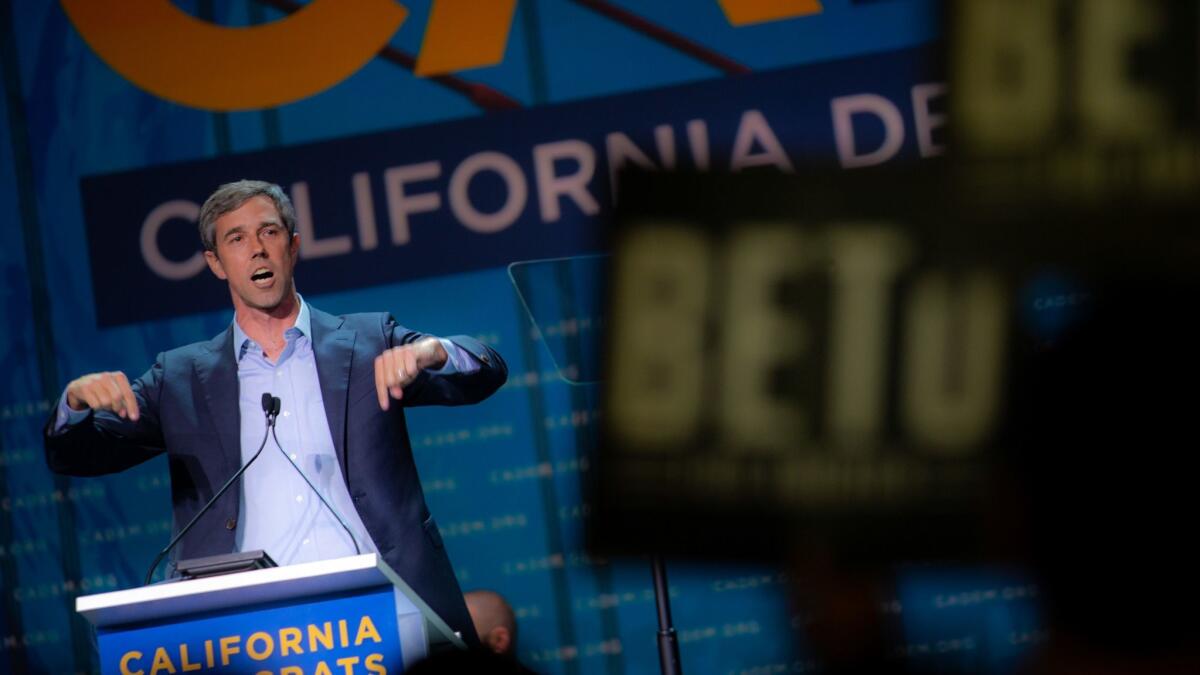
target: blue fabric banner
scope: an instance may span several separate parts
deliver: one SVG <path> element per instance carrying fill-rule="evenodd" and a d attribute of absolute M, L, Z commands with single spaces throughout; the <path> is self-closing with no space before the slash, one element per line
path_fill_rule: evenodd
<path fill-rule="evenodd" d="M 251 176 L 288 187 L 297 209 L 303 249 L 299 281 L 304 293 L 319 293 L 496 267 L 518 260 L 576 255 L 601 250 L 604 234 L 598 224 L 614 202 L 612 175 L 623 165 L 729 171 L 771 166 L 783 171 L 835 157 L 849 167 L 932 154 L 939 134 L 940 84 L 932 80 L 929 48 L 795 67 L 642 92 L 265 151 L 83 178 L 82 194 L 99 325 L 109 326 L 227 307 L 227 290 L 209 279 L 197 242 L 195 223 L 200 203 L 218 184 Z"/>

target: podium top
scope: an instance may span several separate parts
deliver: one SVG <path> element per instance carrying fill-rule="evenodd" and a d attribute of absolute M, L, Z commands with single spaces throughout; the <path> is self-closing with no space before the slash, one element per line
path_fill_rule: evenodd
<path fill-rule="evenodd" d="M 182 581 L 171 581 L 124 590 L 78 597 L 75 610 L 98 628 L 162 619 L 180 614 L 210 611 L 384 585 L 395 586 L 425 618 L 430 640 L 434 642 L 446 641 L 465 649 L 464 641 L 375 553 Z"/>

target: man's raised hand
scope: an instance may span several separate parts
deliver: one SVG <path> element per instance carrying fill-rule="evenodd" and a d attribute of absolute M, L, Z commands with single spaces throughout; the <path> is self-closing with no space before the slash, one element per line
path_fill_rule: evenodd
<path fill-rule="evenodd" d="M 424 368 L 437 369 L 444 366 L 448 356 L 440 341 L 431 336 L 414 343 L 392 348 L 385 351 L 375 359 L 375 379 L 379 404 L 382 410 L 388 410 L 391 398 L 399 400 L 403 395 L 403 387 L 414 381 Z"/>
<path fill-rule="evenodd" d="M 81 411 L 89 408 L 93 410 L 108 410 L 122 418 L 137 422 L 139 415 L 139 408 L 130 384 L 124 373 L 118 371 L 87 374 L 73 381 L 67 386 L 66 396 L 68 406 L 74 410 Z"/>

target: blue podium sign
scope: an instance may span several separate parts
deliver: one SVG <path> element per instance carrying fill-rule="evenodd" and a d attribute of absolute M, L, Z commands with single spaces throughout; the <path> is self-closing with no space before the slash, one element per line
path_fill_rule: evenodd
<path fill-rule="evenodd" d="M 280 675 L 300 675 L 342 673 L 396 673 L 404 668 L 396 616 L 396 603 L 390 586 L 315 599 L 300 598 L 250 610 L 220 611 L 132 627 L 116 627 L 97 631 L 102 672 L 126 675 L 156 675 L 168 673 L 276 673 Z"/>
<path fill-rule="evenodd" d="M 285 675 L 398 673 L 426 655 L 431 640 L 463 647 L 461 639 L 373 553 L 354 557 L 132 589 L 78 598 L 77 610 L 96 626 L 101 672 L 107 675 L 174 675 L 184 673 L 244 673 Z"/>

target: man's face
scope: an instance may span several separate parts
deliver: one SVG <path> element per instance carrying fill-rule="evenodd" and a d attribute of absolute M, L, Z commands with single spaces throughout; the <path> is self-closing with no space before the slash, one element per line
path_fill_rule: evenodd
<path fill-rule="evenodd" d="M 261 195 L 249 199 L 238 208 L 219 217 L 215 223 L 216 252 L 206 251 L 205 256 L 211 270 L 219 278 L 228 281 L 235 309 L 251 308 L 270 312 L 293 295 L 293 271 L 299 247 L 299 236 L 290 236 L 272 201 Z"/>

